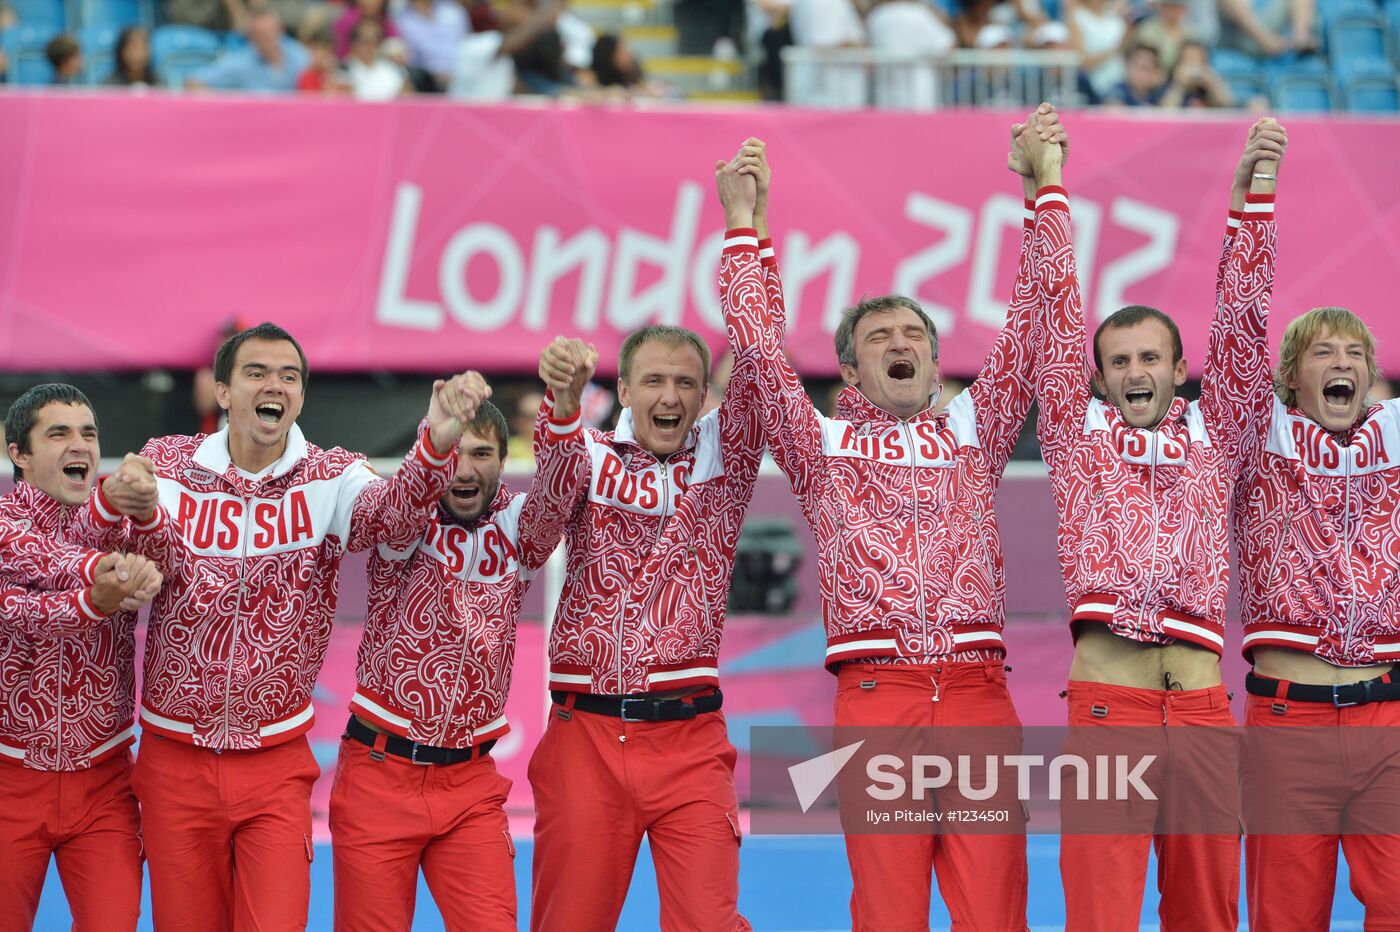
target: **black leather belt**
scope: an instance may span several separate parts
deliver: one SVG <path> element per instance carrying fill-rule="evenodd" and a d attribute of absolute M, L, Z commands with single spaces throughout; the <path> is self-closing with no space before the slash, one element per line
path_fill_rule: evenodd
<path fill-rule="evenodd" d="M 1331 704 L 1339 708 L 1400 699 L 1400 682 L 1395 682 L 1390 673 L 1380 677 L 1355 683 L 1331 685 L 1300 684 L 1259 676 L 1251 672 L 1246 676 L 1246 689 L 1248 693 L 1264 697 L 1303 702 Z M 1284 685 L 1280 695 L 1280 684 Z"/>
<path fill-rule="evenodd" d="M 352 715 L 349 720 L 344 736 L 372 748 L 376 746 L 380 738 L 386 739 L 380 759 L 386 754 L 402 758 L 419 765 L 448 765 L 468 761 L 487 754 L 496 743 L 496 738 L 465 748 L 450 748 L 425 745 L 396 736 L 383 734 L 372 729 Z"/>
<path fill-rule="evenodd" d="M 722 707 L 722 693 L 717 689 L 712 693 L 681 698 L 656 698 L 644 695 L 619 696 L 553 691 L 550 695 L 556 704 L 567 707 L 570 695 L 574 697 L 572 708 L 581 711 L 614 717 L 630 722 L 650 722 L 694 719 L 699 714 L 717 711 Z"/>

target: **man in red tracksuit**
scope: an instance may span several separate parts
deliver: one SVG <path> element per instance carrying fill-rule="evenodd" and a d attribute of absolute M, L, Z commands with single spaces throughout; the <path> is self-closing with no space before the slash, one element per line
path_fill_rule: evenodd
<path fill-rule="evenodd" d="M 336 894 L 335 927 L 344 932 L 406 932 L 411 927 L 420 865 L 448 930 L 516 930 L 514 851 L 504 806 L 511 783 L 497 772 L 489 750 L 510 728 L 504 712 L 511 679 L 517 621 L 525 590 L 558 544 L 568 514 L 555 473 L 571 446 L 582 444 L 577 413 L 571 422 L 536 425 L 536 470 L 527 494 L 512 494 L 500 481 L 508 440 L 507 420 L 495 406 L 485 401 L 461 439 L 456 476 L 421 539 L 402 549 L 380 544 L 371 554 L 369 612 L 358 655 L 357 684 L 330 802 Z M 556 402 L 577 409 L 571 382 L 554 384 Z"/>
<path fill-rule="evenodd" d="M 4 425 L 18 484 L 0 502 L 0 535 L 7 538 L 0 560 L 0 776 L 0 892 L 12 920 L 26 930 L 33 922 L 51 856 L 55 857 L 77 930 L 134 930 L 139 914 L 142 879 L 141 839 L 137 803 L 130 784 L 133 725 L 135 608 L 149 600 L 161 582 L 158 572 L 141 557 L 130 557 L 132 571 L 148 573 L 141 595 L 126 601 L 110 560 L 74 547 L 73 512 L 85 507 L 95 479 L 99 455 L 97 424 L 89 400 L 73 385 L 47 384 L 28 389 L 11 406 Z M 35 583 L 68 591 L 40 593 L 26 588 Z"/>
<path fill-rule="evenodd" d="M 898 295 L 871 299 L 845 311 L 835 339 L 844 382 L 835 418 L 824 417 L 812 405 L 782 350 L 782 292 L 775 262 L 764 259 L 767 304 L 763 326 L 730 328 L 738 354 L 758 356 L 763 420 L 774 458 L 789 478 L 818 543 L 819 571 L 827 633 L 826 666 L 838 676 L 835 725 L 844 726 L 980 725 L 1012 729 L 1020 724 L 1007 688 L 1003 662 L 1004 580 L 995 512 L 995 490 L 1031 403 L 1035 293 L 1030 277 L 1030 220 L 1023 229 L 1020 267 L 1007 321 L 975 383 L 940 412 L 936 407 L 939 377 L 937 339 L 933 324 L 915 301 Z M 933 871 L 956 928 L 1017 931 L 1026 928 L 1027 875 L 1024 836 L 1016 829 L 1004 834 L 846 834 L 846 846 L 853 876 L 852 919 L 856 930 L 927 929 Z M 762 143 L 750 139 L 739 156 L 743 168 L 764 174 Z M 730 228 L 751 223 L 748 213 L 729 216 Z M 744 284 L 728 273 L 722 280 L 735 290 Z M 755 230 L 766 246 L 766 223 Z"/>
<path fill-rule="evenodd" d="M 1200 400 L 1189 404 L 1175 394 L 1188 372 L 1175 324 L 1162 312 L 1133 305 L 1109 317 L 1094 336 L 1094 398 L 1087 375 L 1084 326 L 1059 156 L 1026 131 L 1017 141 L 1023 158 L 1034 165 L 1038 181 L 1036 267 L 1045 302 L 1043 360 L 1038 370 L 1039 433 L 1060 516 L 1059 551 L 1076 643 L 1068 690 L 1070 726 L 1156 726 L 1071 734 L 1070 746 L 1084 757 L 1152 747 L 1164 763 L 1147 778 L 1161 802 L 1156 808 L 1133 802 L 1066 806 L 1061 862 L 1069 930 L 1135 928 L 1140 917 L 1149 835 L 1158 852 L 1162 925 L 1175 929 L 1227 929 L 1238 925 L 1238 741 L 1219 669 L 1228 578 L 1227 514 L 1245 448 L 1246 404 L 1269 390 L 1268 371 L 1249 350 L 1264 334 L 1273 269 L 1272 172 L 1287 143 L 1282 127 L 1267 118 L 1255 124 L 1236 170 Z M 1175 726 L 1212 726 L 1171 732 Z"/>
<path fill-rule="evenodd" d="M 1243 650 L 1254 666 L 1247 680 L 1246 739 L 1243 789 L 1246 812 L 1246 877 L 1250 927 L 1271 932 L 1308 932 L 1329 927 L 1339 844 L 1348 864 L 1352 891 L 1364 906 L 1366 930 L 1400 930 L 1397 866 L 1400 859 L 1400 754 L 1396 751 L 1400 721 L 1400 536 L 1400 400 L 1369 405 L 1367 395 L 1376 379 L 1375 340 L 1364 322 L 1348 309 L 1325 307 L 1308 311 L 1289 325 L 1282 340 L 1273 392 L 1254 398 L 1249 420 L 1255 439 L 1241 482 L 1236 511 L 1242 582 Z M 1267 367 L 1267 348 L 1261 331 L 1253 350 Z"/>
<path fill-rule="evenodd" d="M 308 444 L 295 422 L 303 403 L 308 365 L 296 340 L 276 325 L 263 324 L 232 336 L 215 357 L 216 396 L 228 415 L 227 429 L 208 436 L 154 438 L 143 451 L 157 476 L 159 526 L 132 533 L 133 546 L 157 560 L 167 585 L 153 604 L 145 654 L 141 718 L 143 738 L 133 780 L 141 805 L 155 922 L 162 930 L 301 929 L 307 920 L 311 854 L 310 790 L 319 771 L 304 735 L 312 724 L 311 693 L 329 640 L 341 556 L 383 543 L 403 549 L 420 538 L 455 469 L 454 444 L 487 389 L 475 373 L 437 383 L 419 438 L 394 478 L 381 481 L 358 454 Z M 146 460 L 132 456 L 95 496 L 88 520 L 100 526 L 121 527 L 120 506 L 142 518 L 141 504 L 130 493 Z"/>
<path fill-rule="evenodd" d="M 619 394 L 624 410 L 615 432 L 585 430 L 564 471 L 571 517 L 566 532 L 568 574 L 551 632 L 549 680 L 555 702 L 547 729 L 528 765 L 536 806 L 532 929 L 556 932 L 613 928 L 622 909 L 642 835 L 648 836 L 660 892 L 662 929 L 727 931 L 750 928 L 737 909 L 740 832 L 733 770 L 737 753 L 728 740 L 719 691 L 718 655 L 737 540 L 763 451 L 755 395 L 756 357 L 750 352 L 738 353 L 721 407 L 701 419 L 710 368 L 709 350 L 694 332 L 673 327 L 648 327 L 629 336 L 620 352 Z M 727 239 L 721 259 L 721 294 L 730 327 L 762 325 L 764 293 L 757 242 L 751 233 Z M 540 369 L 551 383 L 579 378 L 586 361 L 577 342 L 570 356 L 551 352 Z M 574 420 L 577 398 L 552 398 L 555 430 Z"/>

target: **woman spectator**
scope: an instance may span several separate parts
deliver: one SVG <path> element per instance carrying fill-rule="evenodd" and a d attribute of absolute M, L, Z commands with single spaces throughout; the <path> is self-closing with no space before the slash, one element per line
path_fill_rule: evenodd
<path fill-rule="evenodd" d="M 1126 10 L 1123 0 L 1065 0 L 1066 24 L 1070 30 L 1071 46 L 1080 54 L 1081 88 L 1089 98 L 1090 103 L 1099 103 L 1108 92 L 1120 84 L 1125 78 L 1123 51 L 1127 29 Z"/>
<path fill-rule="evenodd" d="M 106 86 L 159 87 L 159 80 L 153 66 L 149 38 L 145 28 L 138 26 L 131 26 L 122 30 L 115 46 L 113 72 L 103 81 Z"/>
<path fill-rule="evenodd" d="M 641 65 L 624 39 L 614 34 L 603 34 L 597 38 L 592 51 L 592 72 L 597 85 L 605 94 L 614 94 L 619 92 L 628 97 L 638 96 L 647 97 L 661 96 L 661 89 L 653 86 L 646 78 Z"/>

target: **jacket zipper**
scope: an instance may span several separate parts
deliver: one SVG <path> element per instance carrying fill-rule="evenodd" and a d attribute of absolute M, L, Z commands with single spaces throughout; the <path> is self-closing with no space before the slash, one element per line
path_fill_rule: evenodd
<path fill-rule="evenodd" d="M 436 741 L 437 746 L 445 745 L 450 724 L 459 699 L 462 682 L 462 671 L 468 646 L 468 626 L 464 623 L 461 634 L 456 675 L 453 682 L 452 693 L 446 708 L 441 730 Z M 480 529 L 471 535 L 472 543 L 471 556 L 467 566 L 468 576 L 476 567 L 480 544 Z M 466 737 L 468 746 L 474 743 L 470 718 L 470 714 L 464 714 L 464 721 L 467 731 Z"/>
<path fill-rule="evenodd" d="M 918 469 L 912 432 L 907 421 L 901 421 L 903 427 L 910 459 L 911 488 L 913 500 L 913 528 L 914 552 L 918 590 L 917 606 L 920 614 L 924 658 L 929 659 L 929 636 L 925 586 L 919 528 L 920 510 L 919 506 Z"/>
<path fill-rule="evenodd" d="M 1160 537 L 1160 518 L 1155 486 L 1155 478 L 1159 446 L 1157 442 L 1160 438 L 1153 436 L 1152 453 L 1150 461 L 1148 490 L 1152 505 L 1152 522 L 1153 528 L 1150 561 L 1142 605 L 1140 609 L 1139 626 L 1148 627 L 1147 616 L 1156 584 L 1156 566 Z"/>
<path fill-rule="evenodd" d="M 1350 506 L 1352 479 L 1352 463 L 1351 450 L 1348 445 L 1342 449 L 1342 454 L 1345 458 L 1344 489 L 1343 551 L 1342 556 L 1347 568 L 1349 596 L 1346 615 L 1346 625 L 1343 638 L 1343 649 L 1345 656 L 1350 657 L 1353 646 L 1353 638 L 1355 607 L 1357 600 L 1355 578 L 1355 570 L 1352 559 L 1351 536 L 1352 515 Z"/>
<path fill-rule="evenodd" d="M 243 614 L 247 587 L 246 573 L 247 569 L 248 530 L 247 521 L 250 514 L 252 497 L 245 495 L 243 499 L 243 511 L 241 532 L 241 554 L 239 560 L 239 590 L 238 611 L 235 616 L 230 638 L 227 666 L 226 695 L 224 713 L 224 734 L 227 741 L 230 731 L 230 713 L 235 645 L 239 622 Z"/>

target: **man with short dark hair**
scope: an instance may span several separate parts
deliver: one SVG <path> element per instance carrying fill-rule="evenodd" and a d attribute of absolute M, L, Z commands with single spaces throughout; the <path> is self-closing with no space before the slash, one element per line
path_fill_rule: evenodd
<path fill-rule="evenodd" d="M 995 511 L 995 491 L 1031 404 L 1035 294 L 1030 275 L 1031 224 L 1024 223 L 1019 270 L 1007 318 L 976 381 L 940 413 L 937 332 L 916 301 L 901 295 L 870 299 L 844 311 L 835 347 L 845 386 L 834 419 L 818 414 L 783 352 L 782 290 L 764 216 L 735 191 L 741 174 L 754 173 L 766 197 L 768 170 L 762 141 L 749 139 L 734 162 L 717 166 L 716 178 L 732 241 L 749 240 L 754 261 L 762 257 L 766 306 L 757 327 L 729 321 L 736 354 L 758 357 L 762 418 L 774 459 L 788 477 L 817 540 L 820 581 L 827 638 L 825 666 L 837 676 L 835 726 L 987 726 L 1005 736 L 1020 725 L 1006 683 L 1002 560 Z M 855 929 L 927 929 L 933 872 L 956 929 L 1024 929 L 1027 889 L 1025 839 L 1018 824 L 999 834 L 861 834 L 847 821 L 846 847 L 853 877 L 852 920 Z M 727 261 L 722 287 L 746 294 L 755 287 L 740 276 L 746 267 Z M 858 804 L 843 800 L 843 816 L 857 811 Z M 957 808 L 941 796 L 934 807 Z"/>
<path fill-rule="evenodd" d="M 0 897 L 15 922 L 27 929 L 33 921 L 50 859 L 54 857 L 77 929 L 132 930 L 139 917 L 142 880 L 140 828 L 137 803 L 131 787 L 131 744 L 133 740 L 135 608 L 151 600 L 162 579 L 144 557 L 129 557 L 126 591 L 116 577 L 113 559 L 73 547 L 85 541 L 74 529 L 73 512 L 86 506 L 100 458 L 97 423 L 87 396 L 71 385 L 50 383 L 28 389 L 10 406 L 4 427 L 17 486 L 0 500 L 0 653 Z M 44 583 L 61 591 L 41 592 L 28 587 Z"/>
<path fill-rule="evenodd" d="M 311 694 L 329 639 L 342 555 L 382 544 L 404 549 L 420 537 L 453 474 L 456 442 L 489 390 L 475 372 L 435 383 L 426 418 L 412 450 L 392 479 L 379 479 L 361 456 L 339 449 L 323 450 L 307 442 L 296 422 L 305 398 L 306 357 L 290 333 L 267 323 L 232 336 L 216 355 L 216 396 L 229 418 L 226 429 L 208 436 L 156 438 L 100 486 L 87 518 L 101 527 L 118 528 L 132 516 L 134 546 L 158 561 L 168 582 L 153 606 L 147 638 L 140 716 L 144 733 L 133 784 L 141 803 L 156 925 L 162 929 L 287 928 L 304 926 L 308 909 L 311 842 L 310 790 L 319 771 L 304 735 L 314 722 Z M 154 493 L 142 490 L 153 470 L 156 477 Z"/>
<path fill-rule="evenodd" d="M 549 931 L 614 928 L 624 902 L 642 836 L 646 835 L 658 877 L 661 928 L 729 932 L 750 927 L 738 911 L 739 820 L 733 772 L 737 754 L 727 735 L 719 686 L 718 657 L 738 536 L 752 494 L 763 448 L 754 381 L 757 370 L 752 352 L 739 353 L 721 407 L 700 417 L 709 382 L 710 350 L 696 334 L 681 328 L 655 325 L 632 333 L 620 351 L 618 390 L 624 411 L 614 432 L 585 429 L 564 473 L 567 496 L 567 577 L 550 634 L 548 679 L 555 705 L 528 769 L 536 805 L 532 929 Z M 596 352 L 574 339 L 551 343 L 541 360 L 541 374 L 550 385 L 551 428 L 562 431 L 576 419 L 579 397 L 596 363 Z M 720 290 L 730 319 L 760 325 L 764 289 L 754 239 L 727 240 L 721 259 L 721 281 L 728 284 L 731 266 L 742 266 L 742 283 Z"/>
<path fill-rule="evenodd" d="M 498 773 L 489 751 L 511 729 L 504 712 L 513 668 L 516 627 L 524 592 L 556 547 L 569 515 L 558 474 L 572 447 L 582 446 L 577 413 L 572 423 L 550 424 L 544 408 L 535 429 L 536 469 L 526 494 L 512 494 L 500 480 L 509 438 L 506 418 L 493 404 L 484 401 L 462 437 L 455 476 L 421 539 L 404 549 L 382 544 L 371 553 L 368 615 L 357 658 L 357 683 L 329 806 L 335 866 L 336 928 L 342 932 L 409 932 L 420 867 L 448 929 L 511 932 L 516 929 L 514 850 L 504 806 L 511 782 Z M 571 396 L 572 384 L 555 383 L 555 400 Z"/>
<path fill-rule="evenodd" d="M 1027 130 L 1015 145 L 1038 179 L 1036 268 L 1046 314 L 1037 379 L 1039 435 L 1059 514 L 1059 555 L 1076 647 L 1068 684 L 1070 747 L 1084 757 L 1150 750 L 1165 761 L 1147 776 L 1159 805 L 1136 799 L 1102 804 L 1066 795 L 1060 859 L 1069 929 L 1114 929 L 1138 926 L 1150 840 L 1158 854 L 1163 927 L 1229 929 L 1237 927 L 1239 862 L 1238 737 L 1220 672 L 1228 575 L 1228 518 L 1233 489 L 1248 448 L 1249 400 L 1268 392 L 1267 362 L 1261 366 L 1256 347 L 1263 338 L 1274 266 L 1273 171 L 1288 142 L 1282 127 L 1268 118 L 1253 125 L 1235 172 L 1200 400 L 1189 404 L 1175 393 L 1188 376 L 1180 336 L 1170 317 L 1155 309 L 1134 305 L 1111 315 L 1095 333 L 1092 387 L 1086 375 L 1084 323 L 1059 154 Z"/>

